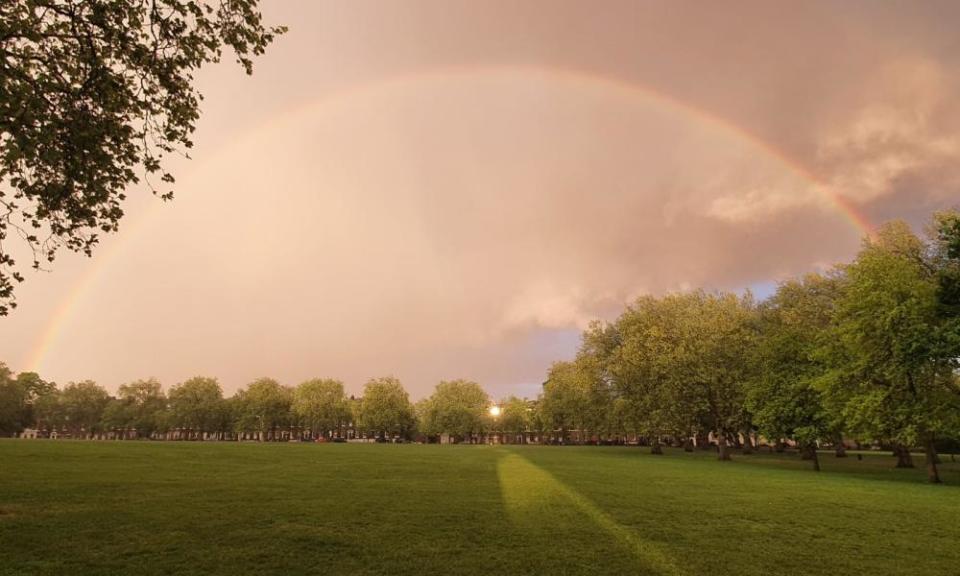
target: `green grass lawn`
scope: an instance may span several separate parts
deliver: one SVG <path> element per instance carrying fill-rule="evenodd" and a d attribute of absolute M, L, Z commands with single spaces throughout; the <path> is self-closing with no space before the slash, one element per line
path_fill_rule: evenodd
<path fill-rule="evenodd" d="M 795 456 L 760 454 L 721 464 L 710 454 L 673 451 L 658 457 L 636 448 L 273 444 L 28 441 L 0 440 L 0 575 L 168 574 L 381 574 L 385 575 L 522 574 L 856 575 L 917 574 L 960 575 L 960 465 L 944 457 L 944 486 L 927 486 L 923 470 L 893 470 L 893 458 L 881 453 L 839 460 L 823 453 L 824 472 L 816 474 Z"/>

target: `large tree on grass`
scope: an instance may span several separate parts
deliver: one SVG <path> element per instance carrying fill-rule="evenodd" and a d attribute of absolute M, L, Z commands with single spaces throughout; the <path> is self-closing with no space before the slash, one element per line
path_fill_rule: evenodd
<path fill-rule="evenodd" d="M 840 292 L 840 277 L 811 274 L 800 280 L 791 280 L 780 285 L 776 293 L 762 308 L 761 336 L 756 347 L 757 372 L 755 381 L 748 387 L 747 402 L 754 423 L 761 434 L 772 440 L 787 438 L 794 440 L 812 461 L 815 471 L 820 469 L 817 448 L 818 441 L 828 439 L 842 444 L 839 425 L 826 409 L 818 383 L 828 368 L 819 352 L 829 331 Z"/>
<path fill-rule="evenodd" d="M 490 405 L 489 397 L 480 385 L 474 382 L 464 380 L 440 381 L 433 394 L 419 405 L 421 432 L 430 436 L 446 433 L 460 440 L 468 440 L 483 433 L 487 426 L 487 412 Z"/>
<path fill-rule="evenodd" d="M 315 437 L 322 436 L 327 437 L 334 430 L 339 434 L 345 422 L 349 421 L 350 415 L 342 381 L 329 379 L 312 379 L 298 385 L 293 394 L 292 408 L 295 414 L 309 429 L 311 435 Z"/>
<path fill-rule="evenodd" d="M 649 438 L 652 454 L 662 454 L 661 437 L 676 430 L 675 406 L 678 378 L 682 379 L 682 372 L 676 372 L 673 353 L 678 350 L 677 319 L 674 304 L 678 299 L 658 299 L 651 296 L 644 296 L 636 300 L 617 320 L 616 329 L 619 336 L 619 344 L 606 364 L 619 397 L 623 399 L 623 408 L 635 431 Z"/>
<path fill-rule="evenodd" d="M 606 429 L 611 400 L 601 364 L 591 356 L 580 354 L 572 361 L 556 361 L 551 367 L 541 395 L 539 407 L 541 415 L 551 431 L 559 431 L 562 440 L 566 441 L 570 431 L 577 430 L 577 443 L 582 443 L 589 439 L 593 433 Z"/>
<path fill-rule="evenodd" d="M 283 29 L 263 25 L 258 0 L 7 0 L 0 3 L 0 316 L 15 306 L 14 285 L 23 280 L 23 267 L 15 261 L 7 244 L 12 236 L 24 240 L 36 268 L 52 261 L 60 247 L 90 255 L 101 233 L 116 232 L 123 214 L 123 202 L 130 186 L 142 181 L 166 200 L 172 197 L 173 176 L 162 167 L 165 155 L 190 149 L 202 97 L 195 85 L 194 75 L 203 65 L 219 61 L 226 47 L 249 75 L 253 61 Z"/>
<path fill-rule="evenodd" d="M 678 427 L 684 428 L 709 426 L 717 442 L 719 459 L 730 460 L 729 442 L 743 432 L 749 432 L 750 417 L 746 407 L 746 391 L 754 379 L 756 366 L 752 359 L 759 329 L 756 306 L 751 295 L 738 296 L 733 294 L 696 291 L 689 293 L 669 296 L 676 315 L 674 332 L 671 336 L 667 357 L 668 363 L 663 373 L 669 376 L 671 384 L 667 389 L 674 397 L 674 415 Z"/>
<path fill-rule="evenodd" d="M 0 435 L 15 434 L 28 427 L 37 427 L 37 417 L 36 404 L 42 398 L 55 392 L 55 385 L 42 380 L 35 372 L 23 372 L 14 376 L 12 372 L 4 363 L 0 362 Z"/>
<path fill-rule="evenodd" d="M 18 384 L 13 374 L 5 364 L 0 363 L 0 435 L 5 436 L 19 432 L 26 426 L 27 398 L 25 392 Z"/>
<path fill-rule="evenodd" d="M 167 401 L 160 383 L 154 379 L 147 379 L 120 385 L 116 399 L 111 402 L 106 411 L 104 417 L 107 427 L 126 431 L 135 430 L 138 437 L 150 437 L 160 426 L 167 405 Z"/>
<path fill-rule="evenodd" d="M 511 435 L 517 441 L 524 444 L 526 432 L 532 430 L 533 426 L 533 416 L 534 408 L 530 401 L 524 398 L 519 398 L 515 396 L 511 396 L 501 401 L 500 405 L 501 411 L 497 425 L 500 430 L 506 435 Z"/>
<path fill-rule="evenodd" d="M 851 428 L 867 438 L 892 442 L 898 447 L 899 465 L 912 465 L 907 447 L 919 444 L 925 447 L 929 481 L 940 482 L 934 443 L 937 436 L 955 431 L 959 397 L 955 392 L 955 369 L 960 350 L 957 345 L 955 319 L 943 313 L 941 267 L 930 245 L 923 242 L 903 222 L 895 222 L 882 227 L 873 238 L 868 239 L 854 262 L 847 267 L 843 297 L 838 302 L 835 327 L 826 349 L 833 366 L 823 380 L 828 395 Z"/>
<path fill-rule="evenodd" d="M 658 451 L 657 438 L 662 434 L 673 434 L 686 438 L 697 435 L 703 442 L 712 430 L 718 445 L 720 459 L 730 459 L 728 441 L 749 428 L 749 418 L 745 406 L 746 391 L 756 369 L 751 356 L 757 336 L 756 308 L 750 295 L 739 297 L 733 294 L 696 292 L 673 294 L 660 299 L 649 297 L 639 298 L 617 321 L 618 344 L 607 366 L 619 396 L 619 407 L 635 430 L 652 438 L 654 451 Z"/>
<path fill-rule="evenodd" d="M 110 401 L 110 397 L 105 389 L 92 381 L 88 380 L 77 383 L 69 383 L 59 395 L 59 408 L 65 425 L 74 437 L 89 437 L 101 431 L 104 412 Z"/>
<path fill-rule="evenodd" d="M 238 393 L 237 405 L 239 412 L 239 419 L 238 424 L 242 430 L 253 430 L 257 432 L 260 440 L 275 440 L 278 429 L 291 423 L 293 395 L 293 390 L 270 378 L 259 378 L 253 382 L 245 389 Z"/>
<path fill-rule="evenodd" d="M 356 418 L 358 428 L 382 438 L 392 436 L 409 437 L 413 432 L 416 422 L 414 408 L 410 401 L 409 396 L 399 380 L 394 377 L 383 377 L 370 380 L 365 384 L 363 395 L 356 407 Z"/>
<path fill-rule="evenodd" d="M 169 424 L 201 439 L 208 433 L 216 431 L 225 408 L 222 389 L 216 378 L 197 376 L 172 387 L 168 393 L 169 409 Z"/>

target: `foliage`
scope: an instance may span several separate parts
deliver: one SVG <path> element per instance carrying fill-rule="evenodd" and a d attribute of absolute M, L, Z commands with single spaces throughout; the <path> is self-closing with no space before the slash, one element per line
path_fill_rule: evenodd
<path fill-rule="evenodd" d="M 45 396 L 55 391 L 55 386 L 41 379 L 38 374 L 31 372 L 22 372 L 15 376 L 4 363 L 0 362 L 0 435 L 6 435 L 18 433 L 25 428 L 32 426 L 36 419 L 35 405 Z"/>
<path fill-rule="evenodd" d="M 487 426 L 487 411 L 491 404 L 488 396 L 478 383 L 463 380 L 441 381 L 431 396 L 418 405 L 418 413 L 421 433 L 431 436 L 447 433 L 460 440 L 469 439 L 484 432 Z"/>
<path fill-rule="evenodd" d="M 951 317 L 942 313 L 940 276 L 936 258 L 931 258 L 932 250 L 903 223 L 895 222 L 882 227 L 874 238 L 868 240 L 854 262 L 845 268 L 846 278 L 843 295 L 840 299 L 828 350 L 832 364 L 823 384 L 849 430 L 866 438 L 889 441 L 906 446 L 922 444 L 932 447 L 937 435 L 956 433 L 960 398 L 954 393 L 955 371 L 960 350 L 954 338 L 955 327 Z M 936 481 L 935 456 L 928 452 L 931 480 Z"/>
<path fill-rule="evenodd" d="M 518 436 L 534 429 L 534 407 L 531 402 L 524 398 L 519 398 L 515 396 L 511 396 L 500 402 L 501 413 L 498 421 L 495 425 L 499 430 L 507 434 Z"/>
<path fill-rule="evenodd" d="M 104 412 L 110 400 L 110 396 L 105 389 L 92 381 L 88 380 L 77 383 L 69 383 L 59 395 L 58 409 L 65 425 L 74 437 L 85 435 L 89 436 L 102 430 Z"/>
<path fill-rule="evenodd" d="M 222 390 L 216 378 L 196 376 L 171 388 L 168 395 L 169 401 L 169 423 L 172 427 L 196 432 L 202 435 L 214 431 L 225 410 Z"/>
<path fill-rule="evenodd" d="M 167 400 L 159 381 L 151 379 L 120 385 L 117 398 L 113 399 L 105 411 L 104 418 L 106 428 L 130 431 L 135 431 L 139 437 L 149 438 L 153 432 L 164 426 L 166 422 L 164 413 L 167 407 Z M 182 404 L 184 399 L 181 395 L 178 399 L 178 410 L 182 410 L 186 407 Z"/>
<path fill-rule="evenodd" d="M 569 431 L 577 431 L 577 443 L 583 443 L 605 428 L 609 409 L 610 399 L 609 389 L 603 375 L 600 363 L 594 357 L 581 353 L 573 362 L 555 362 L 550 368 L 547 380 L 544 384 L 540 405 L 541 414 L 551 431 L 559 431 L 561 438 L 566 442 Z"/>
<path fill-rule="evenodd" d="M 165 155 L 190 149 L 202 97 L 193 80 L 198 68 L 220 60 L 224 48 L 230 48 L 247 74 L 252 73 L 252 62 L 284 29 L 263 26 L 258 0 L 19 0 L 0 4 L 0 246 L 0 316 L 14 306 L 14 285 L 24 277 L 4 243 L 13 230 L 32 250 L 34 268 L 53 260 L 60 247 L 91 254 L 100 234 L 117 231 L 127 190 L 142 179 L 166 200 L 173 196 L 169 188 L 157 191 L 150 177 L 156 175 L 166 188 L 175 180 L 162 166 Z"/>
<path fill-rule="evenodd" d="M 309 429 L 314 436 L 321 436 L 328 437 L 331 431 L 338 430 L 351 418 L 342 382 L 330 379 L 312 379 L 304 382 L 297 386 L 293 394 L 292 408 L 294 413 Z"/>
<path fill-rule="evenodd" d="M 621 402 L 618 407 L 621 417 L 627 420 L 631 430 L 651 437 L 653 452 L 659 452 L 659 437 L 685 428 L 681 413 L 686 404 L 698 401 L 699 396 L 686 389 L 691 382 L 688 377 L 689 359 L 680 356 L 685 348 L 683 344 L 684 328 L 682 312 L 688 296 L 680 295 L 659 299 L 649 296 L 638 298 L 617 320 L 618 345 L 613 350 L 606 364 Z"/>
<path fill-rule="evenodd" d="M 414 408 L 410 401 L 409 396 L 398 379 L 391 377 L 373 378 L 365 384 L 363 395 L 357 407 L 357 424 L 359 428 L 379 437 L 410 437 L 415 427 L 416 421 Z"/>
<path fill-rule="evenodd" d="M 293 389 L 281 385 L 277 381 L 270 378 L 260 378 L 251 383 L 248 387 L 237 394 L 237 408 L 239 412 L 237 420 L 237 427 L 243 431 L 257 431 L 262 439 L 269 433 L 274 433 L 279 427 L 291 424 L 291 408 L 293 401 Z"/>
<path fill-rule="evenodd" d="M 696 292 L 668 295 L 662 298 L 640 297 L 617 321 L 618 342 L 607 362 L 607 368 L 621 400 L 618 410 L 635 431 L 651 437 L 655 453 L 660 435 L 670 434 L 688 438 L 696 434 L 712 431 L 721 448 L 721 458 L 726 458 L 726 439 L 749 427 L 749 416 L 745 408 L 746 390 L 754 372 L 751 356 L 757 337 L 756 310 L 751 296 L 738 297 L 731 294 Z"/>
<path fill-rule="evenodd" d="M 837 301 L 841 296 L 842 278 L 838 275 L 827 276 L 810 274 L 800 280 L 792 280 L 782 283 L 775 294 L 762 308 L 761 336 L 756 351 L 758 370 L 755 382 L 748 388 L 747 405 L 752 415 L 752 421 L 760 433 L 773 440 L 790 439 L 805 447 L 815 447 L 817 442 L 823 440 L 840 441 L 841 418 L 832 419 L 824 404 L 822 393 L 817 384 L 829 368 L 820 352 L 833 319 Z"/>

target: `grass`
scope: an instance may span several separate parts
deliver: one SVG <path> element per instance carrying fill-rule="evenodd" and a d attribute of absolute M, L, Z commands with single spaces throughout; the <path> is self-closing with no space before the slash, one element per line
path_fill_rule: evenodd
<path fill-rule="evenodd" d="M 658 458 L 636 448 L 346 445 L 31 441 L 0 441 L 0 575 L 67 574 L 206 574 L 559 575 L 563 574 L 808 575 L 960 575 L 960 464 L 945 458 L 942 473 L 947 486 L 927 486 L 923 470 L 894 470 L 893 459 L 883 453 L 842 460 L 823 454 L 823 473 L 815 474 L 795 456 L 760 454 L 721 464 L 711 454 L 670 451 Z"/>

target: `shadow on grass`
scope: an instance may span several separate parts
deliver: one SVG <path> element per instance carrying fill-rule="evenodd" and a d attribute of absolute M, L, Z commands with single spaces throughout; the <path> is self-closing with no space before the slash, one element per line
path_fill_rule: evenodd
<path fill-rule="evenodd" d="M 511 450 L 498 461 L 497 469 L 504 507 L 518 534 L 532 542 L 541 541 L 548 546 L 553 535 L 565 541 L 572 534 L 582 534 L 585 540 L 593 539 L 594 549 L 585 552 L 585 556 L 591 557 L 609 569 L 611 561 L 623 563 L 633 573 L 656 575 L 680 575 L 685 573 L 671 558 L 656 546 L 642 539 L 630 529 L 621 524 L 591 501 L 560 481 L 555 476 Z M 559 551 L 561 556 L 571 557 L 568 549 Z M 585 567 L 588 573 L 596 569 L 594 565 Z"/>
<path fill-rule="evenodd" d="M 823 450 L 818 453 L 823 474 L 844 476 L 861 480 L 871 480 L 910 483 L 915 484 L 928 484 L 927 475 L 923 455 L 913 454 L 915 468 L 896 468 L 896 458 L 887 452 L 877 451 L 848 451 L 847 458 L 837 458 L 833 452 Z M 813 473 L 811 461 L 802 459 L 798 453 L 792 452 L 779 453 L 763 451 L 748 455 L 734 455 L 734 461 L 752 466 Z M 939 466 L 940 476 L 945 485 L 955 487 L 960 485 L 960 462 L 949 454 L 942 456 Z"/>

